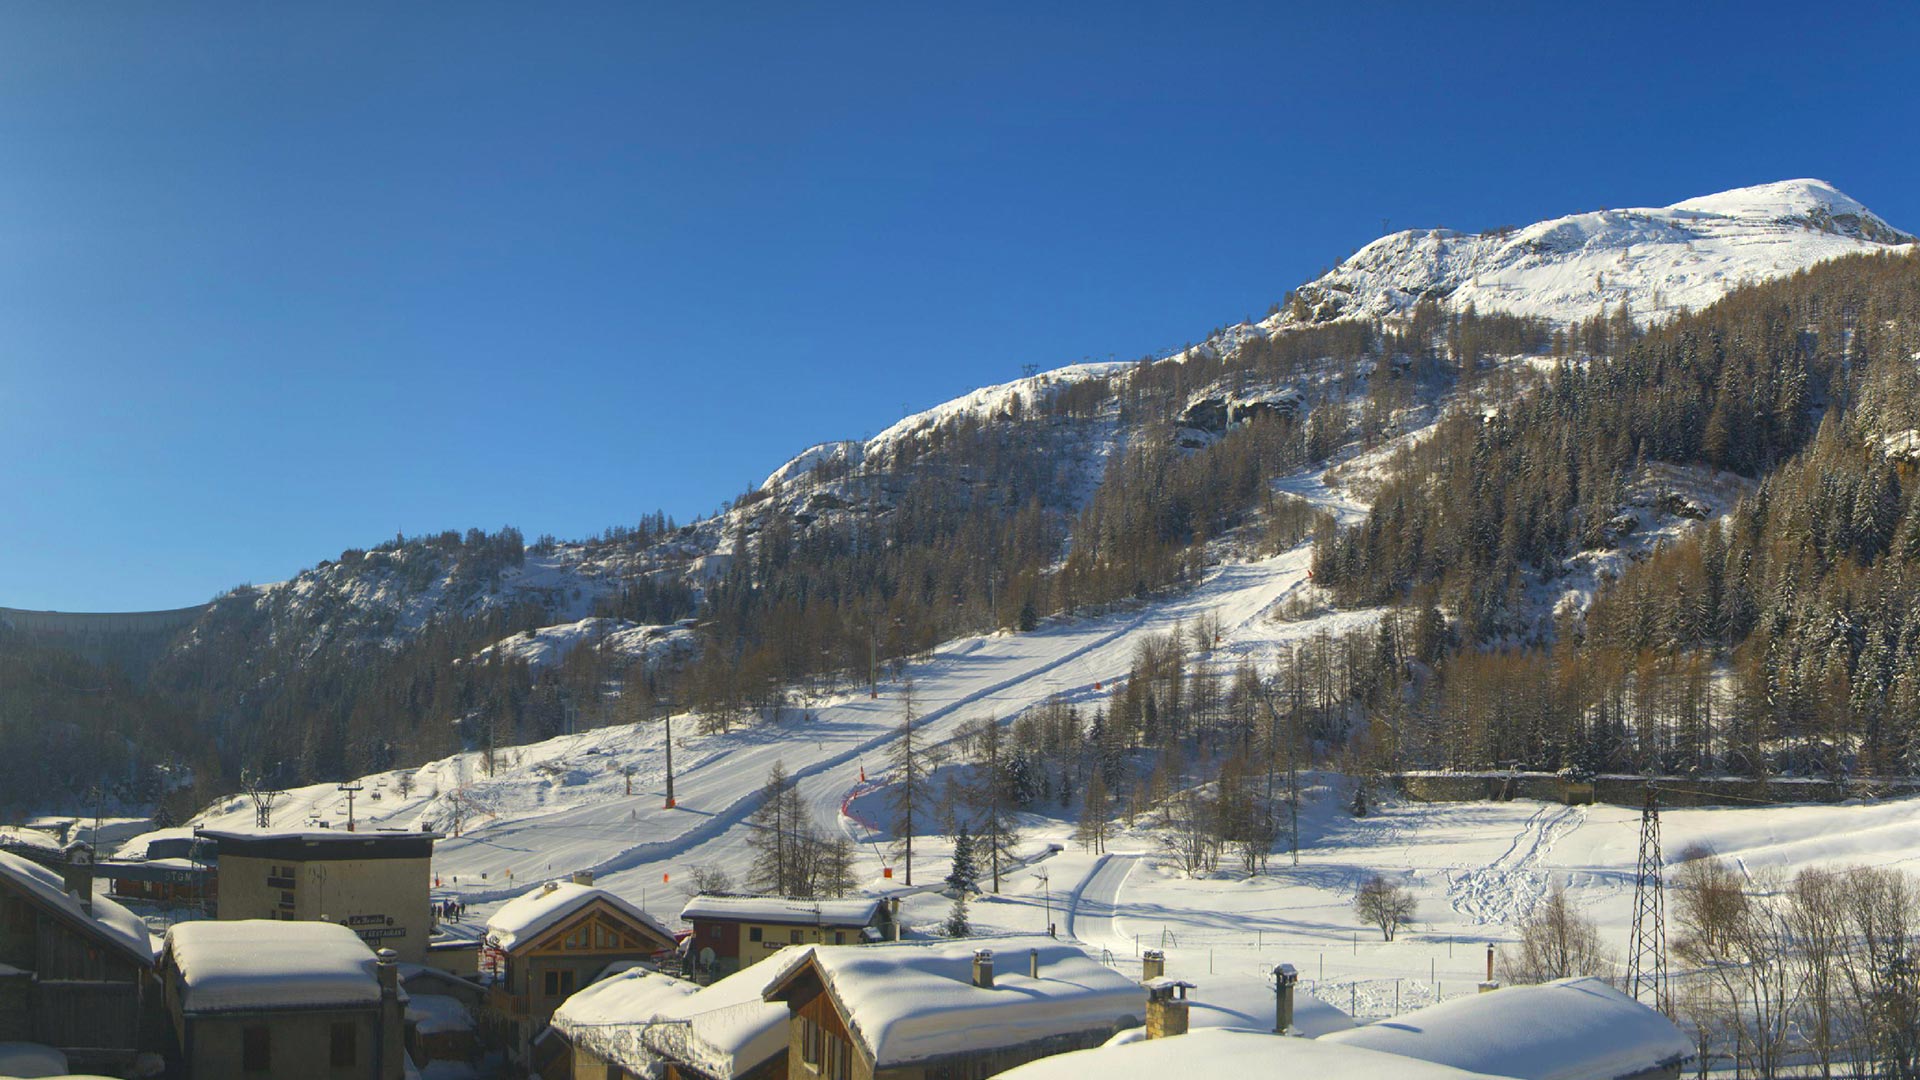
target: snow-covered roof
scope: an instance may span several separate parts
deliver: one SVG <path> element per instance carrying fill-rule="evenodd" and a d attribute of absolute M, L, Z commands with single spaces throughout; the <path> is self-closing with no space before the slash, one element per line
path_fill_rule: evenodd
<path fill-rule="evenodd" d="M 380 996 L 375 953 L 350 929 L 333 923 L 265 920 L 191 921 L 170 928 L 165 947 L 182 980 L 182 1009 L 189 1013 L 296 1008 L 377 1006 Z"/>
<path fill-rule="evenodd" d="M 879 898 L 835 900 L 798 900 L 776 897 L 713 896 L 703 894 L 695 897 L 683 908 L 680 916 L 683 921 L 704 919 L 769 923 L 860 927 L 871 924 L 880 917 L 885 901 Z"/>
<path fill-rule="evenodd" d="M 1613 1080 L 1686 1060 L 1693 1053 L 1690 1041 L 1664 1016 L 1636 1002 L 1597 978 L 1578 978 L 1461 997 L 1383 1021 L 1327 1036 L 1325 1040 L 1526 1080 Z"/>
<path fill-rule="evenodd" d="M 809 963 L 818 973 L 849 1020 L 849 1027 L 879 1069 L 961 1053 L 1015 1046 L 1054 1036 L 1098 1030 L 1110 1032 L 1137 1025 L 1145 1011 L 1146 993 L 1131 979 L 1095 961 L 1084 952 L 1050 937 L 980 938 L 856 946 L 825 946 L 774 961 L 781 969 L 772 984 L 775 994 Z M 992 949 L 999 969 L 991 989 L 974 986 L 972 976 L 975 951 Z M 1040 977 L 1027 975 L 1030 949 L 1039 953 Z"/>
<path fill-rule="evenodd" d="M 1319 1040 L 1227 1029 L 1210 1029 L 1168 1038 L 1147 1040 L 1046 1057 L 999 1074 L 999 1080 L 1078 1080 L 1096 1075 L 1104 1080 L 1166 1080 L 1170 1077 L 1310 1077 L 1317 1080 L 1481 1080 L 1488 1075 Z"/>
<path fill-rule="evenodd" d="M 1270 981 L 1248 975 L 1203 975 L 1197 984 L 1188 982 L 1189 1029 L 1227 1028 L 1270 1033 L 1276 1018 L 1275 991 Z M 1293 1034 L 1311 1038 L 1354 1028 L 1356 1022 L 1346 1013 L 1295 986 Z M 1116 1035 L 1114 1043 L 1136 1041 L 1145 1037 L 1144 1030 L 1136 1029 Z"/>
<path fill-rule="evenodd" d="M 789 1011 L 785 1005 L 764 1000 L 767 988 L 784 967 L 763 963 L 745 969 L 703 988 L 691 982 L 642 969 L 632 969 L 604 979 L 571 996 L 554 1015 L 553 1024 L 577 1046 L 583 1046 L 604 1059 L 636 1071 L 645 1071 L 658 1060 L 671 1060 L 720 1080 L 729 1080 L 756 1068 L 787 1046 Z M 812 947 L 802 946 L 790 951 L 803 952 Z"/>
<path fill-rule="evenodd" d="M 142 920 L 114 901 L 105 897 L 92 897 L 92 912 L 88 912 L 79 899 L 67 893 L 61 875 L 43 866 L 0 850 L 0 878 L 10 883 L 25 895 L 59 916 L 78 931 L 92 935 L 121 950 L 143 965 L 152 965 L 157 952 L 153 938 Z"/>
<path fill-rule="evenodd" d="M 601 888 L 570 882 L 554 881 L 537 887 L 503 905 L 487 921 L 487 938 L 490 944 L 508 950 L 533 939 L 597 900 L 603 900 L 635 924 L 656 934 L 662 943 L 672 943 L 673 934 L 640 908 L 613 893 Z"/>
<path fill-rule="evenodd" d="M 61 852 L 62 846 L 58 838 L 50 832 L 39 829 L 16 826 L 0 826 L 0 847 L 30 848 L 56 855 Z"/>
<path fill-rule="evenodd" d="M 410 993 L 406 1009 L 406 1019 L 415 1023 L 419 1035 L 430 1035 L 474 1030 L 476 1026 L 473 1015 L 458 998 L 447 995 Z"/>

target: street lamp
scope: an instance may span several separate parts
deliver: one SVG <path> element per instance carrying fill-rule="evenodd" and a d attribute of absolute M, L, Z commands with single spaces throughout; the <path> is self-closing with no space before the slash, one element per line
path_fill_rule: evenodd
<path fill-rule="evenodd" d="M 1043 888 L 1043 901 L 1045 905 L 1045 928 L 1050 937 L 1054 936 L 1054 927 L 1051 917 L 1050 892 L 1050 878 L 1048 873 L 1044 868 L 1035 873 Z"/>

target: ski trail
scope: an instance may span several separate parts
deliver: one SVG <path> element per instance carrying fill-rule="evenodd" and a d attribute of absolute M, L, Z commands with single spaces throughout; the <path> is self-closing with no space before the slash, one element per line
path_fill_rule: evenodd
<path fill-rule="evenodd" d="M 1542 805 L 1526 819 L 1509 843 L 1508 848 L 1486 866 L 1448 874 L 1448 901 L 1452 909 L 1474 924 L 1509 923 L 1525 917 L 1548 893 L 1552 875 L 1541 865 L 1557 840 L 1579 826 L 1585 818 L 1583 807 Z"/>

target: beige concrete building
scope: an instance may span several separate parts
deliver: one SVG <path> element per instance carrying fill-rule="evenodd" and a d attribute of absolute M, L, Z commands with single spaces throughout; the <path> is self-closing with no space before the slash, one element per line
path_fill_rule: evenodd
<path fill-rule="evenodd" d="M 218 853 L 218 916 L 222 921 L 255 919 L 337 923 L 353 931 L 372 948 L 391 948 L 404 963 L 427 963 L 432 923 L 430 902 L 432 848 L 440 834 L 424 832 L 318 830 L 301 832 L 202 830 L 197 834 L 216 840 Z"/>
<path fill-rule="evenodd" d="M 405 1074 L 405 1022 L 396 965 L 390 952 L 379 958 L 352 931 L 334 924 L 248 920 L 187 922 L 170 929 L 160 963 L 161 983 L 186 1074 L 195 1077 L 269 1077 L 280 1080 L 402 1080 Z"/>

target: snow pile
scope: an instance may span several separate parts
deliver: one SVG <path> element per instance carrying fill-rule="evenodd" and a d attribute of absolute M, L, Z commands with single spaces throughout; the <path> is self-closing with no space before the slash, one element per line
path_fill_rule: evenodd
<path fill-rule="evenodd" d="M 693 898 L 681 911 L 681 920 L 688 922 L 698 919 L 832 926 L 868 926 L 879 918 L 885 902 L 877 898 L 846 900 L 796 900 L 778 897 L 716 896 L 702 894 Z"/>
<path fill-rule="evenodd" d="M 1529 1080 L 1612 1080 L 1674 1066 L 1692 1056 L 1692 1043 L 1664 1016 L 1635 1002 L 1597 978 L 1579 978 L 1461 997 L 1367 1026 L 1326 1036 L 1326 1041 L 1440 1063 L 1472 1071 L 1490 1072 Z"/>
<path fill-rule="evenodd" d="M 19 1078 L 58 1077 L 68 1073 L 68 1063 L 66 1055 L 58 1049 L 40 1044 L 25 1042 L 0 1041 L 0 1077 Z"/>
<path fill-rule="evenodd" d="M 530 941 L 596 901 L 604 901 L 627 919 L 657 935 L 662 942 L 673 942 L 673 934 L 634 904 L 604 889 L 576 883 L 555 881 L 546 883 L 502 905 L 487 921 L 487 941 L 502 950 L 511 950 L 521 943 Z"/>
<path fill-rule="evenodd" d="M 197 921 L 178 924 L 168 931 L 165 948 L 181 978 L 183 1011 L 190 1013 L 283 1008 L 356 1007 L 378 1005 L 381 995 L 374 954 L 353 930 L 332 923 L 240 920 L 236 921 Z"/>
<path fill-rule="evenodd" d="M 690 1066 L 709 1076 L 729 1080 L 759 1067 L 787 1047 L 789 1011 L 785 1005 L 763 1000 L 770 981 L 785 968 L 783 964 L 758 964 L 702 988 L 695 983 L 638 968 L 602 980 L 569 998 L 555 1014 L 552 1022 L 572 1043 L 633 1072 L 652 1073 L 654 1064 L 668 1060 Z"/>
<path fill-rule="evenodd" d="M 1893 228 L 1823 180 L 1794 180 L 1737 189 L 1657 208 L 1596 211 L 1549 220 L 1521 229 L 1469 234 L 1442 229 L 1402 231 L 1374 241 L 1332 271 L 1296 291 L 1304 310 L 1284 313 L 1267 325 L 1406 315 L 1425 297 L 1459 311 L 1472 304 L 1481 312 L 1502 311 L 1565 322 L 1586 318 L 1624 303 L 1641 319 L 1707 306 L 1741 284 L 1780 277 L 1833 258 L 1913 243 L 1914 237 Z"/>
<path fill-rule="evenodd" d="M 476 1030 L 475 1020 L 465 1005 L 458 999 L 449 995 L 427 994 L 410 994 L 406 1009 L 406 1020 L 415 1024 L 419 1035 L 445 1034 Z"/>
<path fill-rule="evenodd" d="M 72 925 L 125 951 L 144 966 L 152 964 L 157 951 L 152 936 L 139 918 L 116 902 L 104 897 L 93 897 L 91 914 L 84 908 L 79 899 L 66 892 L 62 878 L 58 873 L 18 856 L 0 850 L 0 876 L 23 893 L 64 917 Z"/>
<path fill-rule="evenodd" d="M 1262 1077 L 1301 1076 L 1324 1080 L 1466 1080 L 1489 1075 L 1328 1042 L 1243 1031 L 1217 1029 L 1190 1032 L 1186 1035 L 1106 1047 L 1043 1058 L 1000 1074 L 1001 1080 L 1080 1080 L 1094 1075 L 1107 1080 L 1165 1080 L 1169 1077 Z"/>
<path fill-rule="evenodd" d="M 965 1052 L 983 1053 L 1051 1037 L 1098 1031 L 1109 1034 L 1139 1024 L 1145 1010 L 1145 994 L 1134 981 L 1097 962 L 1080 949 L 1046 936 L 966 939 L 821 948 L 773 961 L 782 970 L 772 984 L 777 988 L 811 962 L 848 1020 L 850 1031 L 863 1045 L 878 1070 Z M 975 951 L 990 948 L 1000 968 L 990 989 L 972 984 Z M 1039 953 L 1039 978 L 1027 975 L 1030 950 Z"/>

